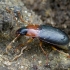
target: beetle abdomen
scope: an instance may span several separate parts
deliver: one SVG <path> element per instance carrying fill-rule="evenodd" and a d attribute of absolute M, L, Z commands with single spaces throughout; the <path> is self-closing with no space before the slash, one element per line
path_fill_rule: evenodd
<path fill-rule="evenodd" d="M 61 45 L 65 45 L 69 43 L 69 38 L 67 34 L 63 31 L 57 28 L 51 27 L 53 26 L 46 25 L 42 25 L 38 28 L 40 28 L 39 38 L 44 41 L 52 44 Z"/>

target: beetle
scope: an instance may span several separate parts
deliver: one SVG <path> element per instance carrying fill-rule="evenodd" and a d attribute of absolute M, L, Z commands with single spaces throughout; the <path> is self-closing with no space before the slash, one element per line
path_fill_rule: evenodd
<path fill-rule="evenodd" d="M 28 26 L 23 26 L 23 27 L 18 29 L 16 32 L 16 34 L 19 34 L 25 36 L 23 35 L 28 36 L 33 38 L 37 38 L 42 41 L 48 43 L 55 45 L 61 48 L 62 49 L 69 50 L 70 48 L 69 46 L 67 46 L 69 43 L 69 38 L 67 34 L 65 32 L 58 28 L 48 25 L 26 25 Z"/>

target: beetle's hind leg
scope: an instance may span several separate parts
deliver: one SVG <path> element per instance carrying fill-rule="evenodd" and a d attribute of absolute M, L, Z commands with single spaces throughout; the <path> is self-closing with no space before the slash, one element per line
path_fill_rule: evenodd
<path fill-rule="evenodd" d="M 53 46 L 52 47 L 53 50 L 65 55 L 66 57 L 70 57 L 70 55 L 69 54 L 59 50 Z"/>

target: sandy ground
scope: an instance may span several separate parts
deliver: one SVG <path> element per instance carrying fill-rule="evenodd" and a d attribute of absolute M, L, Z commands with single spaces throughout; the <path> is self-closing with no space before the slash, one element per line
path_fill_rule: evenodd
<path fill-rule="evenodd" d="M 46 25 L 48 24 L 61 29 L 65 31 L 68 35 L 69 37 L 70 35 L 70 24 L 69 26 L 70 20 L 69 21 L 70 17 L 70 1 L 68 0 L 38 0 L 39 1 L 33 0 L 11 0 L 13 1 L 9 0 L 0 0 L 0 70 L 70 70 L 70 58 L 66 57 L 70 54 L 67 53 L 70 51 L 66 51 L 62 49 L 54 50 L 52 49 L 52 45 L 48 44 L 43 42 L 43 46 L 42 46 L 46 52 L 47 54 L 48 55 L 44 55 L 44 54 L 39 46 L 39 41 L 38 39 L 34 39 L 31 43 L 27 44 L 24 43 L 26 43 L 28 39 L 30 39 L 29 37 L 21 36 L 18 38 L 13 42 L 13 41 L 16 37 L 16 35 L 15 33 L 17 29 L 27 25 L 30 23 L 31 24 L 38 24 L 36 25 L 46 24 Z M 17 48 L 18 45 L 23 43 L 25 45 L 22 47 Z M 6 49 L 8 48 L 8 53 L 6 53 Z M 24 48 L 26 48 L 27 46 L 27 49 L 24 50 Z M 21 55 L 18 54 L 22 53 L 21 54 Z"/>

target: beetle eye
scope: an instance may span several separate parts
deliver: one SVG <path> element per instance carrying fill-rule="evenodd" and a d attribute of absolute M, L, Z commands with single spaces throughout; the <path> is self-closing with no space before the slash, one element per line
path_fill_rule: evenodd
<path fill-rule="evenodd" d="M 23 28 L 21 28 L 17 30 L 16 33 L 16 34 L 25 35 L 26 35 L 27 31 L 27 29 Z"/>

